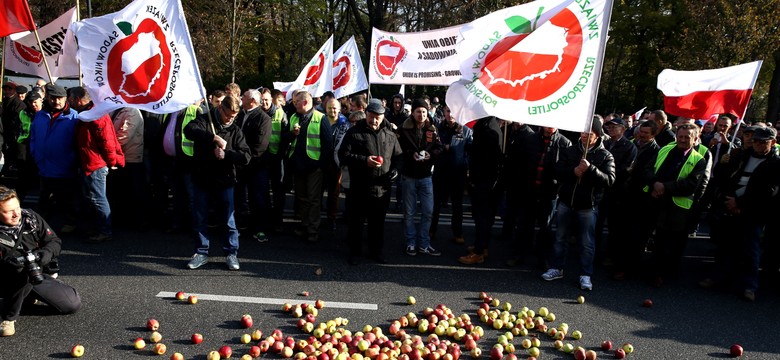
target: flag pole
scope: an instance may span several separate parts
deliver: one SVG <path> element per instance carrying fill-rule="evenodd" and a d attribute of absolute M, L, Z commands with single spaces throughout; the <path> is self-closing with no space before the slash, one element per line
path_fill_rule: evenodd
<path fill-rule="evenodd" d="M 78 73 L 79 85 L 81 87 L 83 87 L 83 74 L 81 69 L 80 62 L 77 56 L 77 60 L 79 63 L 79 75 Z M 80 12 L 80 0 L 76 0 L 76 17 L 77 17 L 76 21 L 81 21 Z"/>
<path fill-rule="evenodd" d="M 37 26 L 34 25 L 33 30 L 39 47 L 39 51 L 40 51 L 42 55 L 45 68 L 51 84 L 55 83 L 54 82 L 48 63 L 46 56 L 43 52 L 43 49 L 41 41 L 38 33 Z M 34 19 L 31 12 L 28 12 L 30 20 L 33 24 L 35 24 Z"/>
<path fill-rule="evenodd" d="M 186 18 L 182 12 L 181 18 L 184 23 L 187 34 L 187 41 L 190 49 L 193 49 L 193 53 L 192 55 L 195 66 L 196 74 L 198 82 L 200 85 L 200 89 L 203 101 L 206 105 L 206 110 L 212 132 L 216 135 L 216 131 L 211 114 L 211 110 L 209 106 L 208 98 L 203 83 L 196 54 L 194 52 L 194 47 L 192 43 L 189 27 L 187 23 Z M 179 9 L 183 9 L 181 2 L 181 0 L 177 0 Z"/>
<path fill-rule="evenodd" d="M 0 46 L 2 46 L 2 50 L 3 50 L 1 63 L 2 63 L 0 67 L 0 83 L 4 83 L 5 60 L 6 53 L 5 48 L 5 42 L 7 41 L 5 37 L 3 37 L 0 41 Z M 1 98 L 0 102 L 2 102 Z"/>
<path fill-rule="evenodd" d="M 739 130 L 742 122 L 746 121 L 745 118 L 750 101 L 749 99 L 742 114 L 742 116 L 737 123 L 737 125 L 732 136 L 731 143 L 733 144 L 736 139 Z M 754 75 L 750 89 L 754 89 L 758 74 L 763 63 L 763 61 L 759 59 L 759 65 L 757 70 Z M 727 154 L 730 154 L 732 148 L 730 145 L 727 150 Z M 751 96 L 752 98 L 752 91 Z"/>
<path fill-rule="evenodd" d="M 604 34 L 607 38 L 603 40 L 603 46 L 601 46 L 601 57 L 602 61 L 596 63 L 597 68 L 594 73 L 598 75 L 598 80 L 594 86 L 591 98 L 591 108 L 592 112 L 588 128 L 585 130 L 591 133 L 595 114 L 595 106 L 601 81 L 601 77 L 606 49 L 606 44 L 609 39 L 608 31 L 613 7 L 613 0 L 608 0 L 605 4 L 605 16 L 603 24 Z M 584 151 L 582 159 L 586 159 L 586 156 L 589 149 L 589 143 L 584 145 Z M 608 4 L 608 10 L 606 9 Z M 601 124 L 603 129 L 603 124 Z"/>

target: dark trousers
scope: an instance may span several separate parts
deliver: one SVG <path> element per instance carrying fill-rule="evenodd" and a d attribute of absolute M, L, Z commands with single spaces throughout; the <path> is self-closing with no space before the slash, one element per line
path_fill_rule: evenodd
<path fill-rule="evenodd" d="M 469 193 L 472 205 L 472 216 L 475 223 L 475 233 L 474 252 L 477 254 L 483 254 L 489 247 L 489 243 L 492 236 L 492 229 L 495 219 L 500 192 L 494 181 L 479 181 L 472 184 Z"/>
<path fill-rule="evenodd" d="M 284 180 L 284 168 L 282 159 L 277 157 L 272 157 L 269 168 L 269 175 L 272 194 L 271 217 L 271 224 L 275 227 L 281 227 L 283 223 L 283 216 L 285 205 L 286 186 Z"/>
<path fill-rule="evenodd" d="M 81 300 L 79 294 L 75 289 L 59 280 L 55 279 L 48 275 L 44 275 L 44 281 L 36 285 L 29 283 L 26 272 L 23 272 L 9 276 L 3 275 L 4 280 L 3 303 L 1 316 L 3 320 L 13 321 L 17 319 L 21 311 L 23 305 L 26 299 L 32 300 L 36 299 L 49 305 L 56 313 L 63 314 L 67 314 L 74 313 L 80 309 L 81 305 Z"/>
<path fill-rule="evenodd" d="M 303 173 L 294 175 L 294 182 L 296 206 L 301 222 L 303 228 L 309 236 L 318 235 L 320 223 L 320 217 L 323 182 L 323 171 L 318 169 L 308 174 Z"/>
<path fill-rule="evenodd" d="M 364 190 L 358 189 L 353 186 L 347 196 L 349 207 L 349 227 L 347 236 L 350 256 L 359 256 L 362 252 L 362 247 L 363 243 L 362 239 L 363 227 L 365 221 L 367 224 L 368 232 L 367 241 L 369 249 L 369 254 L 373 257 L 377 257 L 381 256 L 384 243 L 384 233 L 385 219 L 390 199 L 390 193 L 389 189 L 383 196 L 378 198 L 371 195 L 368 190 Z"/>
<path fill-rule="evenodd" d="M 463 237 L 462 227 L 463 217 L 463 197 L 465 189 L 466 179 L 466 168 L 462 169 L 456 169 L 449 171 L 434 173 L 433 178 L 434 202 L 430 233 L 434 235 L 437 231 L 440 216 L 441 206 L 449 199 L 451 202 L 452 208 L 451 229 L 454 237 Z"/>
<path fill-rule="evenodd" d="M 679 271 L 680 262 L 686 247 L 688 239 L 687 226 L 689 211 L 681 208 L 671 203 L 670 199 L 667 204 L 662 205 L 658 215 L 658 223 L 654 240 L 653 257 L 653 275 L 659 277 L 668 277 L 677 275 Z"/>
<path fill-rule="evenodd" d="M 341 190 L 341 170 L 335 163 L 325 172 L 325 180 L 326 188 L 328 193 L 326 201 L 326 206 L 327 218 L 334 222 L 337 218 L 339 207 L 339 197 Z"/>
<path fill-rule="evenodd" d="M 631 218 L 631 228 L 627 230 L 626 238 L 615 241 L 616 251 L 622 255 L 614 257 L 616 268 L 616 272 L 629 272 L 635 274 L 640 273 L 645 248 L 653 232 L 656 228 L 659 210 L 657 200 L 651 198 L 649 194 L 640 191 L 628 192 L 626 198 L 633 202 L 630 206 L 621 207 L 624 215 Z M 631 214 L 626 214 L 626 212 L 631 212 Z"/>
<path fill-rule="evenodd" d="M 246 176 L 249 199 L 249 207 L 251 215 L 251 230 L 255 233 L 262 231 L 268 231 L 270 222 L 269 216 L 270 210 L 270 194 L 269 169 L 262 167 L 247 169 Z"/>
<path fill-rule="evenodd" d="M 69 225 L 75 225 L 77 214 L 77 206 L 76 208 L 77 195 L 81 193 L 78 178 L 53 178 L 41 177 L 41 185 L 39 201 L 40 214 L 45 218 L 49 219 L 55 211 L 63 218 L 64 224 Z"/>
<path fill-rule="evenodd" d="M 107 184 L 108 197 L 113 213 L 114 222 L 126 226 L 131 224 L 135 226 L 146 223 L 148 214 L 143 208 L 149 204 L 149 199 L 146 182 L 146 170 L 143 163 L 127 163 L 125 167 L 116 169 L 109 172 Z"/>

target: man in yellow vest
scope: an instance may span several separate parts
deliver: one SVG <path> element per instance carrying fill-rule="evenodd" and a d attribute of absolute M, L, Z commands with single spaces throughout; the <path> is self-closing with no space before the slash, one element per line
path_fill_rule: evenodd
<path fill-rule="evenodd" d="M 273 95 L 271 89 L 264 88 L 260 90 L 261 96 L 261 109 L 272 119 L 271 124 L 271 132 L 268 144 L 270 185 L 272 193 L 271 219 L 272 229 L 277 233 L 282 231 L 283 216 L 285 201 L 284 177 L 283 166 L 285 149 L 281 147 L 281 143 L 282 133 L 289 131 L 289 121 L 283 109 L 275 104 Z"/>
<path fill-rule="evenodd" d="M 658 217 L 652 263 L 653 286 L 660 287 L 668 276 L 676 274 L 688 239 L 686 227 L 696 194 L 701 194 L 708 184 L 711 158 L 701 154 L 695 147 L 699 134 L 699 128 L 692 124 L 684 124 L 676 130 L 676 141 L 661 148 L 655 158 L 650 161 L 644 172 L 646 189 L 655 200 Z"/>
<path fill-rule="evenodd" d="M 293 173 L 296 205 L 296 209 L 301 220 L 301 227 L 295 230 L 296 236 L 305 236 L 307 241 L 312 242 L 318 241 L 323 180 L 323 172 L 326 166 L 332 162 L 333 152 L 333 140 L 330 125 L 323 113 L 313 110 L 313 103 L 311 94 L 306 91 L 301 91 L 295 94 L 294 100 L 296 111 L 290 118 L 290 132 L 283 135 L 283 144 L 289 144 L 288 157 L 288 169 Z"/>

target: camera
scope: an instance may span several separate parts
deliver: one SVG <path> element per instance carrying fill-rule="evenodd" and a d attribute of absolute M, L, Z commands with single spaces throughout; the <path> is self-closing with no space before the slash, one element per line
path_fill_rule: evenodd
<path fill-rule="evenodd" d="M 40 257 L 30 251 L 26 251 L 24 255 L 15 258 L 14 261 L 18 264 L 22 264 L 27 271 L 29 280 L 31 284 L 36 285 L 42 283 L 44 279 L 42 269 L 39 263 Z"/>

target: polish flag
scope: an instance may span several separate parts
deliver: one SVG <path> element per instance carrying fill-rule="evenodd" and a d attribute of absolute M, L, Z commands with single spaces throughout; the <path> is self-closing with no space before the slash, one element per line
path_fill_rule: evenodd
<path fill-rule="evenodd" d="M 697 119 L 708 118 L 711 114 L 720 113 L 731 113 L 741 118 L 744 117 L 762 62 L 762 61 L 755 62 L 717 69 L 694 71 L 679 71 L 668 69 L 663 70 L 658 77 L 657 88 L 664 93 L 664 110 L 669 114 Z"/>
<path fill-rule="evenodd" d="M 35 26 L 27 1 L 28 0 L 3 0 L 2 8 L 0 8 L 0 38 L 18 33 L 35 30 Z"/>

